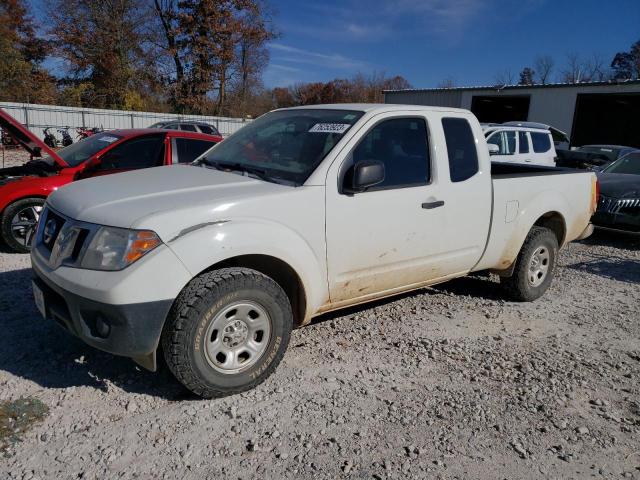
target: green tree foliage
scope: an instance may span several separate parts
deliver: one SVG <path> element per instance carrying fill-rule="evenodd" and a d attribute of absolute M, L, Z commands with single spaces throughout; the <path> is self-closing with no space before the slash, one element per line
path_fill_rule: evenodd
<path fill-rule="evenodd" d="M 32 19 L 28 16 L 26 7 L 23 0 L 1 0 L 0 5 L 0 101 L 14 101 L 38 103 L 49 103 L 55 99 L 56 92 L 54 78 L 40 66 L 47 53 L 47 46 L 46 42 L 37 37 L 34 31 Z"/>

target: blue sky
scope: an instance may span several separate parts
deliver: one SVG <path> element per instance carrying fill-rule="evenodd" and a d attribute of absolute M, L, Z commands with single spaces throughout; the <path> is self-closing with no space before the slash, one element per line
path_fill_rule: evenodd
<path fill-rule="evenodd" d="M 449 76 L 460 86 L 493 84 L 497 72 L 511 70 L 515 76 L 539 54 L 550 54 L 556 61 L 555 74 L 559 73 L 567 54 L 575 52 L 586 58 L 596 54 L 605 59 L 608 65 L 616 51 L 627 50 L 633 42 L 640 39 L 640 0 L 326 0 L 322 1 L 270 0 L 275 10 L 274 22 L 282 36 L 270 45 L 271 60 L 264 77 L 265 85 L 271 87 L 299 82 L 318 81 L 349 77 L 357 73 L 384 72 L 388 75 L 402 75 L 416 87 L 433 87 Z"/>
<path fill-rule="evenodd" d="M 266 87 L 285 86 L 299 82 L 323 81 L 376 72 L 404 76 L 416 87 L 433 87 L 449 76 L 460 86 L 495 84 L 496 73 L 510 70 L 516 78 L 523 67 L 531 65 L 538 54 L 552 55 L 556 63 L 552 79 L 559 73 L 568 53 L 577 53 L 586 59 L 596 53 L 609 64 L 616 51 L 628 50 L 631 44 L 640 39 L 640 0 L 281 0 L 265 0 L 274 10 L 274 24 L 282 36 L 270 44 L 270 63 L 263 76 Z M 47 0 L 28 0 L 36 9 L 36 16 L 46 21 L 42 6 Z M 48 61 L 49 65 L 60 68 L 55 61 Z"/>

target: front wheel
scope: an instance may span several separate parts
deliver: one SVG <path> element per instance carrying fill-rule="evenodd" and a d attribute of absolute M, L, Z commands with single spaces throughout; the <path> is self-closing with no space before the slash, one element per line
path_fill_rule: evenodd
<path fill-rule="evenodd" d="M 1 223 L 2 238 L 7 245 L 16 252 L 23 253 L 29 253 L 34 238 L 37 225 L 45 200 L 42 198 L 25 198 L 9 205 L 2 214 Z"/>
<path fill-rule="evenodd" d="M 245 268 L 227 268 L 205 273 L 195 278 L 181 293 L 170 311 L 162 336 L 162 345 L 166 362 L 173 375 L 189 390 L 204 398 L 218 397 L 241 392 L 253 388 L 268 378 L 280 362 L 287 348 L 293 325 L 293 317 L 290 303 L 284 291 L 275 281 L 259 272 Z"/>
<path fill-rule="evenodd" d="M 502 285 L 509 296 L 516 301 L 532 301 L 542 296 L 549 287 L 554 276 L 558 250 L 558 242 L 556 236 L 550 229 L 541 227 L 533 227 L 527 237 L 516 260 L 516 264 L 512 276 L 500 279 Z"/>

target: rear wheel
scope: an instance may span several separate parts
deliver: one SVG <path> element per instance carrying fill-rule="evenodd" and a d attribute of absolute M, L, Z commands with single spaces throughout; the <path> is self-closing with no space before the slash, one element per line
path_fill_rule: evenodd
<path fill-rule="evenodd" d="M 35 234 L 36 228 L 45 200 L 42 198 L 27 198 L 15 202 L 9 205 L 3 213 L 1 221 L 1 229 L 4 242 L 13 250 L 20 253 L 29 253 Z"/>
<path fill-rule="evenodd" d="M 518 301 L 532 301 L 542 296 L 549 287 L 554 276 L 558 247 L 558 242 L 556 236 L 551 230 L 541 227 L 533 227 L 527 237 L 516 260 L 516 264 L 512 276 L 500 279 L 502 285 L 509 296 Z"/>
<path fill-rule="evenodd" d="M 227 268 L 206 273 L 194 279 L 179 296 L 171 310 L 162 335 L 162 345 L 167 365 L 175 377 L 188 389 L 200 396 L 208 398 L 238 393 L 253 388 L 265 380 L 275 369 L 281 360 L 287 348 L 293 324 L 293 317 L 289 301 L 284 291 L 275 281 L 259 272 L 245 268 Z"/>

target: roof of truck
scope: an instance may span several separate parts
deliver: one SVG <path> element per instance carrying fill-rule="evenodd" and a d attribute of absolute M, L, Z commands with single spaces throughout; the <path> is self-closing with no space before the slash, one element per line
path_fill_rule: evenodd
<path fill-rule="evenodd" d="M 346 103 L 344 104 L 326 104 L 310 105 L 287 108 L 288 109 L 326 109 L 347 110 L 351 110 L 367 112 L 376 111 L 395 111 L 418 110 L 440 111 L 468 113 L 468 110 L 458 108 L 417 105 L 391 104 L 361 103 L 356 103 L 350 104 Z"/>

